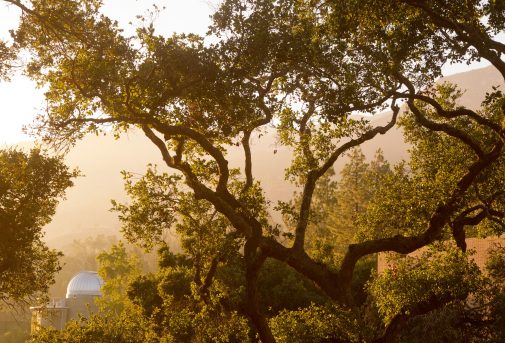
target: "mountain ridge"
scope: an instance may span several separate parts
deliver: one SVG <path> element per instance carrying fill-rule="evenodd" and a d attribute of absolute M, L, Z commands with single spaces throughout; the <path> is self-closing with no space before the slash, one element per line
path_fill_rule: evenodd
<path fill-rule="evenodd" d="M 59 248 L 65 245 L 67 240 L 84 238 L 95 234 L 119 235 L 120 224 L 115 213 L 109 211 L 111 205 L 110 200 L 127 201 L 120 172 L 126 170 L 140 175 L 144 173 L 148 164 L 158 164 L 160 172 L 165 170 L 160 154 L 148 139 L 138 132 L 133 131 L 125 134 L 117 140 L 110 136 L 87 136 L 70 150 L 65 159 L 68 165 L 79 168 L 86 176 L 75 179 L 75 186 L 67 192 L 67 199 L 61 202 L 52 221 L 46 228 L 46 240 L 50 246 Z M 275 204 L 277 200 L 289 200 L 296 188 L 284 180 L 284 169 L 289 165 L 292 154 L 289 149 L 277 143 L 277 137 L 272 131 L 268 131 L 260 138 L 254 137 L 251 144 L 253 152 L 253 171 L 256 177 L 261 183 L 268 198 Z M 504 85 L 500 75 L 492 66 L 456 74 L 441 79 L 437 82 L 449 81 L 458 84 L 465 92 L 459 104 L 476 110 L 484 98 L 486 92 L 490 91 L 493 85 Z M 385 158 L 393 163 L 406 158 L 408 147 L 399 128 L 395 127 L 385 135 L 381 135 L 361 146 L 363 151 L 369 160 L 378 148 L 382 148 Z M 241 167 L 242 152 L 236 147 L 227 152 L 231 167 Z M 375 125 L 383 125 L 389 120 L 391 113 L 386 112 L 377 115 L 370 121 Z M 338 174 L 345 162 L 345 157 L 336 162 L 335 168 Z"/>

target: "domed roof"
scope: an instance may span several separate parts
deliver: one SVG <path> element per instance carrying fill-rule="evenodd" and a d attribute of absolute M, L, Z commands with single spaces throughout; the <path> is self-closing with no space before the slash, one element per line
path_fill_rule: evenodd
<path fill-rule="evenodd" d="M 67 287 L 67 291 L 66 298 L 71 298 L 75 296 L 83 295 L 100 296 L 101 294 L 100 289 L 104 282 L 97 272 L 88 271 L 84 271 L 77 274 L 71 279 Z"/>

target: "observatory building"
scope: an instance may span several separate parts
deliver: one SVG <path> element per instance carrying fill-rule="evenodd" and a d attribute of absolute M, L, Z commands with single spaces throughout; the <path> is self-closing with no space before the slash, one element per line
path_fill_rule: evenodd
<path fill-rule="evenodd" d="M 66 297 L 61 299 L 53 299 L 48 305 L 30 307 L 32 315 L 32 323 L 31 327 L 32 333 L 36 332 L 40 327 L 51 327 L 59 330 L 63 329 L 68 321 L 78 319 L 80 316 L 89 317 L 91 313 L 96 312 L 97 308 L 95 301 L 96 298 L 101 296 L 101 289 L 103 281 L 97 272 L 85 271 L 77 274 L 71 279 L 67 287 Z"/>

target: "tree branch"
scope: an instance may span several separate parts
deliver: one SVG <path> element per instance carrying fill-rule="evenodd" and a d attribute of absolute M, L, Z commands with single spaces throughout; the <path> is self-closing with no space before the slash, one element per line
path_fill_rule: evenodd
<path fill-rule="evenodd" d="M 467 245 L 466 244 L 466 237 L 464 229 L 466 225 L 477 225 L 483 220 L 487 217 L 488 213 L 484 207 L 479 205 L 480 206 L 475 206 L 464 211 L 453 220 L 450 224 L 453 236 L 455 240 L 457 246 L 464 252 L 466 252 Z M 481 210 L 476 216 L 470 217 L 467 215 L 479 209 Z"/>
<path fill-rule="evenodd" d="M 378 239 L 356 244 L 349 245 L 348 250 L 345 255 L 339 273 L 340 277 L 344 287 L 350 287 L 352 276 L 356 263 L 361 257 L 372 254 L 387 251 L 392 251 L 404 254 L 410 253 L 434 241 L 439 238 L 443 228 L 449 221 L 450 217 L 457 208 L 457 204 L 480 173 L 498 159 L 502 152 L 503 144 L 500 140 L 495 145 L 491 152 L 484 155 L 476 161 L 468 168 L 468 172 L 460 179 L 450 197 L 445 203 L 438 206 L 431 218 L 427 230 L 421 234 L 416 236 L 407 237 L 399 235 L 389 238 Z"/>
<path fill-rule="evenodd" d="M 202 134 L 197 131 L 182 125 L 166 125 L 154 120 L 151 120 L 152 126 L 161 133 L 168 136 L 180 135 L 188 137 L 196 142 L 217 162 L 219 169 L 219 178 L 217 190 L 231 197 L 231 195 L 228 191 L 227 186 L 229 178 L 229 173 L 228 162 L 225 158 L 221 150 L 216 147 Z"/>
<path fill-rule="evenodd" d="M 449 295 L 438 297 L 436 295 L 432 295 L 425 301 L 418 303 L 411 307 L 402 309 L 399 314 L 394 317 L 386 327 L 384 334 L 382 337 L 374 341 L 376 343 L 383 343 L 396 342 L 396 339 L 401 330 L 411 318 L 431 312 L 452 301 L 457 300 L 462 300 L 466 299 L 467 295 L 460 298 L 456 298 Z"/>
<path fill-rule="evenodd" d="M 242 191 L 245 192 L 253 185 L 252 164 L 252 158 L 250 144 L 250 139 L 252 132 L 251 130 L 247 130 L 243 133 L 244 135 L 242 139 L 242 145 L 244 150 L 245 160 L 245 169 L 244 169 L 246 177 L 246 182 Z"/>
<path fill-rule="evenodd" d="M 379 134 L 383 135 L 387 133 L 396 123 L 400 108 L 393 102 L 391 106 L 393 113 L 391 120 L 387 125 L 383 126 L 379 126 L 365 133 L 359 137 L 351 140 L 343 145 L 337 149 L 335 151 L 330 157 L 316 172 L 318 178 L 325 174 L 329 168 L 333 166 L 337 159 L 344 153 L 350 149 L 372 139 Z"/>
<path fill-rule="evenodd" d="M 215 275 L 219 263 L 219 259 L 217 257 L 213 257 L 215 258 L 212 258 L 211 264 L 205 278 L 203 282 L 200 286 L 198 292 L 203 295 L 204 295 L 208 294 L 208 290 L 212 283 L 212 281 Z"/>
<path fill-rule="evenodd" d="M 325 163 L 320 168 L 316 170 L 309 171 L 302 195 L 302 202 L 300 206 L 300 214 L 295 233 L 296 233 L 293 248 L 297 250 L 303 250 L 305 242 L 305 234 L 308 222 L 313 193 L 318 179 L 324 175 L 334 164 L 338 158 L 348 150 L 374 138 L 377 134 L 384 134 L 395 125 L 400 109 L 393 100 L 393 102 L 391 106 L 393 113 L 391 121 L 386 126 L 379 126 L 366 132 L 359 137 L 351 140 L 345 143 L 335 150 Z"/>
<path fill-rule="evenodd" d="M 470 44 L 475 47 L 481 57 L 485 58 L 499 70 L 503 78 L 505 79 L 505 64 L 501 59 L 500 55 L 505 53 L 505 45 L 490 38 L 488 34 L 484 32 L 480 28 L 466 24 L 462 22 L 450 20 L 447 16 L 443 16 L 435 10 L 429 6 L 429 2 L 421 0 L 403 0 L 406 4 L 421 10 L 438 26 L 454 31 L 459 39 Z"/>
<path fill-rule="evenodd" d="M 407 102 L 409 108 L 415 116 L 417 122 L 423 126 L 433 131 L 442 132 L 446 133 L 448 135 L 458 139 L 467 145 L 475 152 L 478 157 L 481 157 L 485 154 L 481 147 L 476 141 L 463 131 L 456 128 L 445 123 L 440 123 L 432 121 L 422 114 L 422 112 L 418 109 L 413 100 L 413 97 L 410 97 Z M 415 89 L 413 85 L 409 79 L 399 73 L 396 73 L 397 77 L 407 88 L 411 96 L 414 96 L 416 93 Z"/>
<path fill-rule="evenodd" d="M 261 237 L 259 244 L 262 252 L 267 256 L 286 263 L 301 274 L 313 281 L 332 299 L 341 304 L 352 305 L 353 302 L 350 293 L 340 287 L 340 282 L 338 274 L 331 271 L 327 266 L 317 262 L 310 258 L 305 252 L 291 248 L 286 247 L 272 238 L 268 237 Z"/>
<path fill-rule="evenodd" d="M 164 141 L 155 134 L 147 125 L 142 125 L 142 129 L 146 136 L 157 146 L 161 153 L 163 159 L 168 166 L 173 168 L 180 169 L 175 164 L 173 159 L 168 150 Z"/>
<path fill-rule="evenodd" d="M 259 272 L 266 259 L 266 257 L 261 251 L 257 252 L 258 237 L 254 237 L 247 240 L 244 249 L 244 255 L 246 262 L 246 311 L 257 330 L 261 340 L 264 343 L 275 343 L 275 339 L 271 331 L 265 316 L 261 313 L 259 305 L 258 284 L 258 280 Z"/>
<path fill-rule="evenodd" d="M 459 108 L 455 110 L 446 110 L 434 99 L 430 97 L 420 94 L 412 94 L 394 93 L 399 98 L 403 98 L 414 99 L 422 101 L 431 105 L 436 110 L 437 114 L 444 118 L 451 119 L 456 118 L 462 116 L 466 116 L 478 123 L 489 128 L 495 132 L 502 140 L 505 139 L 505 130 L 498 124 L 490 120 L 479 115 L 475 112 L 467 108 Z"/>

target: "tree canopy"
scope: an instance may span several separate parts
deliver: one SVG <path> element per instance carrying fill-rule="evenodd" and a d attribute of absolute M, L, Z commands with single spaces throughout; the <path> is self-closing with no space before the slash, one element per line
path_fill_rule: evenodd
<path fill-rule="evenodd" d="M 47 247 L 42 240 L 44 225 L 48 223 L 54 213 L 59 200 L 63 197 L 65 190 L 73 184 L 71 179 L 76 176 L 76 172 L 72 172 L 62 163 L 61 158 L 44 156 L 39 150 L 33 150 L 28 154 L 15 150 L 0 150 L 0 232 L 2 238 L 0 242 L 0 303 L 11 304 L 46 294 L 56 272 L 60 270 L 59 259 L 61 253 Z"/>
<path fill-rule="evenodd" d="M 260 303 L 259 276 L 268 258 L 289 266 L 314 284 L 343 311 L 357 307 L 352 287 L 356 266 L 366 257 L 386 251 L 407 254 L 445 238 L 453 237 L 462 252 L 448 257 L 451 263 L 465 252 L 465 230 L 481 225 L 494 234 L 503 234 L 504 196 L 503 149 L 505 134 L 503 93 L 497 89 L 485 98 L 479 111 L 456 105 L 458 93 L 454 87 L 433 85 L 445 63 L 487 59 L 505 78 L 504 45 L 495 37 L 503 31 L 505 8 L 501 1 L 399 1 L 225 0 L 214 15 L 208 39 L 194 35 L 159 36 L 152 23 L 138 29 L 135 36 L 125 36 L 118 24 L 100 13 L 100 0 L 61 0 L 31 1 L 3 0 L 24 10 L 19 28 L 14 33 L 14 50 L 22 49 L 31 53 L 25 72 L 46 89 L 47 108 L 32 130 L 54 145 L 71 144 L 89 132 L 112 132 L 119 135 L 134 127 L 142 130 L 176 175 L 157 175 L 151 169 L 139 183 L 127 185 L 133 199 L 132 204 L 116 205 L 130 239 L 154 243 L 163 229 L 177 225 L 195 258 L 194 284 L 204 289 L 214 278 L 218 264 L 240 252 L 243 258 L 244 310 L 263 342 L 276 341 Z M 345 153 L 397 125 L 401 105 L 407 110 L 400 120 L 414 146 L 408 167 L 398 166 L 377 186 L 383 200 L 371 199 L 363 218 L 353 217 L 360 225 L 360 240 L 347 245 L 338 267 L 321 262 L 306 252 L 314 194 L 319 183 Z M 293 221 L 293 229 L 288 232 L 269 217 L 270 204 L 253 172 L 251 136 L 269 129 L 277 131 L 281 144 L 291 147 L 294 154 L 292 164 L 286 171 L 286 180 L 300 186 L 301 194 L 298 202 L 278 204 L 276 208 Z M 413 298 L 393 310 L 378 309 L 385 317 L 383 329 L 373 339 L 387 341 L 396 337 L 408 318 L 428 312 L 463 295 L 433 291 L 428 297 Z M 243 167 L 236 169 L 230 168 L 225 151 L 234 144 L 243 150 Z M 391 119 L 386 125 L 374 127 L 362 114 L 371 115 L 390 107 Z M 470 265 L 464 272 L 474 272 Z M 373 294 L 381 293 L 371 286 Z"/>

